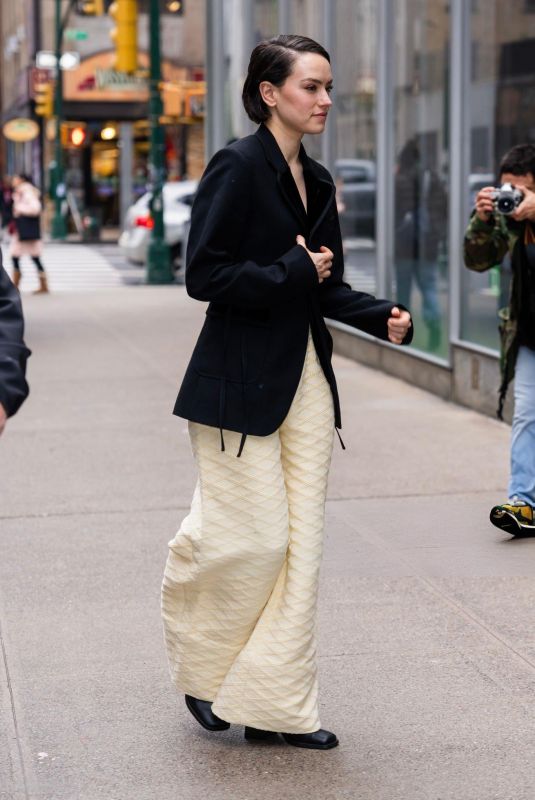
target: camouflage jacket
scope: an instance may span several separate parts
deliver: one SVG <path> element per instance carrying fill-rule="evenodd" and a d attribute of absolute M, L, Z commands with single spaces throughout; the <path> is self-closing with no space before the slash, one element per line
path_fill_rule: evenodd
<path fill-rule="evenodd" d="M 464 239 L 464 262 L 469 269 L 482 272 L 500 264 L 509 252 L 511 259 L 512 277 L 509 303 L 508 307 L 500 309 L 498 313 L 501 348 L 500 360 L 501 372 L 501 383 L 499 393 L 498 417 L 502 419 L 503 406 L 508 386 L 514 377 L 516 360 L 518 353 L 518 322 L 521 298 L 521 263 L 524 226 L 520 225 L 514 228 L 509 228 L 503 215 L 495 214 L 487 224 L 474 213 L 471 218 Z"/>

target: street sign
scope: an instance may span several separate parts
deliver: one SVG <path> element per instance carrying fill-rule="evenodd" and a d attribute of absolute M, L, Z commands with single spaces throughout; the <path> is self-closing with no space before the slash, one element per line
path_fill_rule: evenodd
<path fill-rule="evenodd" d="M 39 134 L 39 126 L 34 120 L 23 118 L 15 118 L 5 123 L 3 127 L 3 133 L 6 139 L 16 142 L 29 142 L 36 138 Z"/>
<path fill-rule="evenodd" d="M 68 28 L 64 33 L 64 38 L 69 41 L 83 41 L 89 38 L 88 32 L 84 30 Z"/>

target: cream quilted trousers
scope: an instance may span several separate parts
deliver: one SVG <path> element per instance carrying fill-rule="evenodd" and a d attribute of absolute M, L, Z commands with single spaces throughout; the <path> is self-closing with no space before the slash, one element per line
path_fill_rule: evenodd
<path fill-rule="evenodd" d="M 218 429 L 189 422 L 189 430 L 199 474 L 191 509 L 171 543 L 162 586 L 162 614 L 171 676 L 178 689 L 199 699 L 212 701 L 214 714 L 229 722 L 285 733 L 311 732 L 320 728 L 316 666 L 315 620 L 319 571 L 322 551 L 325 500 L 334 429 L 332 395 L 309 337 L 303 373 L 289 413 L 278 431 L 266 437 L 249 436 L 241 457 L 236 457 L 241 434 L 225 431 L 226 452 L 221 452 Z"/>

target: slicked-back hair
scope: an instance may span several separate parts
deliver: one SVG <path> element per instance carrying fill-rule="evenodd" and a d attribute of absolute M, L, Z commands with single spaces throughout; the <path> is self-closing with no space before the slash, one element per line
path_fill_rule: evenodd
<path fill-rule="evenodd" d="M 315 53 L 321 55 L 330 63 L 330 57 L 328 53 L 320 44 L 309 38 L 298 35 L 280 35 L 258 44 L 251 53 L 247 76 L 244 85 L 242 95 L 243 104 L 248 117 L 255 123 L 263 123 L 270 117 L 270 110 L 263 100 L 259 88 L 261 82 L 267 81 L 276 86 L 281 86 L 292 72 L 293 64 L 298 54 L 303 53 Z"/>
<path fill-rule="evenodd" d="M 503 158 L 500 164 L 499 173 L 500 175 L 508 173 L 515 175 L 527 175 L 529 172 L 535 179 L 535 144 L 521 144 L 515 146 L 508 151 Z"/>

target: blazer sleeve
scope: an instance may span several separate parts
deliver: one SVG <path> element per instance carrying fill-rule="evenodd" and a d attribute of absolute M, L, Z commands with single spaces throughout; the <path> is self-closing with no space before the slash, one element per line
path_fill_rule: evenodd
<path fill-rule="evenodd" d="M 240 260 L 237 256 L 238 247 L 246 234 L 248 213 L 254 201 L 250 172 L 251 167 L 235 148 L 225 148 L 215 155 L 208 166 L 200 183 L 193 206 L 186 262 L 186 287 L 189 295 L 201 301 L 214 301 L 248 307 L 263 307 L 285 301 L 299 294 L 308 292 L 318 284 L 317 270 L 303 247 L 297 244 L 272 264 L 260 265 L 252 260 Z"/>
<path fill-rule="evenodd" d="M 3 406 L 8 416 L 13 416 L 26 398 L 29 392 L 29 388 L 25 378 L 26 362 L 31 352 L 25 345 L 23 340 L 24 326 L 22 308 L 20 296 L 3 267 L 0 259 L 0 402 Z"/>
<path fill-rule="evenodd" d="M 380 339 L 388 340 L 388 330 L 387 323 L 394 307 L 407 310 L 403 305 L 389 300 L 377 299 L 372 295 L 354 290 L 343 279 L 344 267 L 342 242 L 337 211 L 334 207 L 335 223 L 332 251 L 334 255 L 331 276 L 319 286 L 320 305 L 323 316 L 346 324 Z M 401 344 L 407 345 L 413 340 L 413 324 Z"/>

